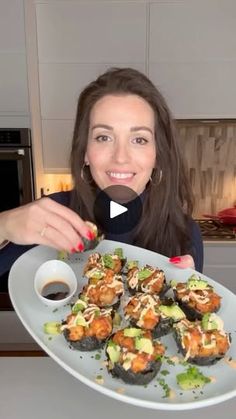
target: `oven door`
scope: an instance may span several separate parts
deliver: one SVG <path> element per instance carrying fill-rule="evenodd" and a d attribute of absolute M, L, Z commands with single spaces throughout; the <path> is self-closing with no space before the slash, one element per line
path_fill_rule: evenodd
<path fill-rule="evenodd" d="M 31 147 L 12 147 L 0 146 L 0 188 L 1 192 L 0 207 L 0 212 L 31 202 L 34 198 L 33 176 L 32 169 L 32 164 Z M 1 273 L 1 268 L 0 271 L 0 310 L 13 310 L 8 293 L 8 272 Z"/>
<path fill-rule="evenodd" d="M 0 149 L 0 187 L 1 193 L 0 208 L 0 212 L 6 210 L 7 210 L 32 201 L 34 197 L 33 177 L 32 168 L 32 162 L 31 149 L 27 147 L 18 148 L 2 147 Z"/>

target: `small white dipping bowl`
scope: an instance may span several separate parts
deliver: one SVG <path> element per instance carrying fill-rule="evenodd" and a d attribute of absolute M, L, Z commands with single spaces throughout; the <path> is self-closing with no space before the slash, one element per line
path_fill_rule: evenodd
<path fill-rule="evenodd" d="M 58 260 L 49 260 L 41 265 L 36 272 L 34 282 L 34 288 L 37 295 L 40 300 L 47 306 L 53 308 L 57 308 L 62 306 L 69 302 L 75 293 L 77 289 L 77 280 L 75 275 L 71 267 L 66 263 L 62 261 Z M 43 296 L 42 293 L 45 286 L 54 282 L 61 282 L 65 284 L 69 287 L 69 291 L 66 297 L 57 300 L 49 299 Z"/>

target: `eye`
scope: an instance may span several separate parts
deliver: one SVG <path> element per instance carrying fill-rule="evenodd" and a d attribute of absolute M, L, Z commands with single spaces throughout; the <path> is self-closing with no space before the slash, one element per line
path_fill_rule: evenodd
<path fill-rule="evenodd" d="M 148 140 L 143 137 L 137 137 L 133 139 L 132 142 L 134 142 L 136 144 L 144 145 L 149 142 L 148 141 Z"/>
<path fill-rule="evenodd" d="M 95 140 L 99 142 L 105 142 L 110 141 L 110 138 L 106 135 L 99 135 L 95 137 Z"/>

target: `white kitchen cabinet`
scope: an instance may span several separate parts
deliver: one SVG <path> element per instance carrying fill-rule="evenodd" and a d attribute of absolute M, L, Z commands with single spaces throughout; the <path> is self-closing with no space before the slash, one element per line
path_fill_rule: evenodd
<path fill-rule="evenodd" d="M 70 151 L 71 149 L 71 143 L 73 132 L 73 121 L 69 119 L 70 120 L 46 120 L 46 119 L 42 121 L 42 142 L 43 156 L 44 168 L 49 172 L 54 172 L 56 166 L 58 173 L 68 173 Z"/>
<path fill-rule="evenodd" d="M 204 242 L 204 268 L 203 272 L 208 276 L 226 287 L 236 294 L 236 241 L 234 242 L 228 241 L 230 242 Z"/>
<path fill-rule="evenodd" d="M 24 0 L 1 0 L 0 5 L 0 52 L 14 53 L 17 52 L 25 52 L 25 43 L 24 20 L 24 8 L 23 6 Z"/>
<path fill-rule="evenodd" d="M 90 82 L 95 79 L 98 75 L 103 73 L 108 68 L 114 66 L 121 66 L 121 64 L 116 62 L 111 63 L 96 63 L 92 64 L 82 63 L 41 63 L 39 66 L 40 88 L 41 108 L 41 113 L 42 119 L 52 120 L 59 119 L 63 120 L 68 119 L 74 119 L 79 95 L 82 89 Z M 127 66 L 131 66 L 141 71 L 145 72 L 145 65 L 143 61 L 142 63 L 126 63 Z"/>
<path fill-rule="evenodd" d="M 113 66 L 132 66 L 146 73 L 159 88 L 166 98 L 174 117 L 179 119 L 196 118 L 206 119 L 221 118 L 236 118 L 235 106 L 236 88 L 235 78 L 236 70 L 236 0 L 201 0 L 197 1 L 181 0 L 126 0 L 75 0 L 71 1 L 63 0 L 26 0 L 25 6 L 28 17 L 26 24 L 27 39 L 36 38 L 36 45 L 33 50 L 31 43 L 27 54 L 33 55 L 27 61 L 35 64 L 28 68 L 31 81 L 30 91 L 33 132 L 36 133 L 38 143 L 34 152 L 43 157 L 42 167 L 37 167 L 37 172 L 56 173 L 69 170 L 67 155 L 72 138 L 67 134 L 68 120 L 73 125 L 78 95 L 84 86 L 107 68 Z M 50 126 L 50 133 L 57 132 L 57 137 L 43 136 L 49 130 L 44 128 Z M 57 121 L 65 125 L 65 129 L 60 132 L 57 127 Z M 59 157 L 54 145 L 62 147 Z M 32 38 L 32 21 L 35 25 Z M 66 133 L 66 137 L 62 138 L 62 133 Z M 41 148 L 43 142 L 43 153 Z"/>
<path fill-rule="evenodd" d="M 38 54 L 40 62 L 61 62 L 102 63 L 117 62 L 122 63 L 129 62 L 136 63 L 141 61 L 145 61 L 146 47 L 146 7 L 145 3 L 126 2 L 103 2 L 59 1 L 61 2 L 45 3 L 37 4 L 36 8 L 38 39 Z"/>
<path fill-rule="evenodd" d="M 236 68 L 236 4 L 234 0 L 200 0 L 195 2 L 187 0 L 173 1 L 164 2 L 154 1 L 150 6 L 150 37 L 149 60 L 149 74 L 152 79 L 159 87 L 168 100 L 169 105 L 176 118 L 235 118 L 235 102 L 236 88 L 233 80 Z"/>
<path fill-rule="evenodd" d="M 134 67 L 144 72 L 146 68 L 147 20 L 147 8 L 145 2 L 132 2 L 118 1 L 114 2 L 102 1 L 91 2 L 71 1 L 49 2 L 36 2 L 37 39 L 39 79 L 42 142 L 43 146 L 43 167 L 45 172 L 52 173 L 59 173 L 68 171 L 69 163 L 68 159 L 72 136 L 73 126 L 79 92 L 91 81 L 108 68 L 116 66 L 121 67 Z"/>
<path fill-rule="evenodd" d="M 25 127 L 29 126 L 29 110 L 28 95 L 27 72 L 25 38 L 24 15 L 24 0 L 1 0 L 0 5 L 0 126 L 4 128 L 13 127 Z"/>
<path fill-rule="evenodd" d="M 1 76 L 0 83 L 0 115 L 14 116 L 14 114 L 27 115 L 29 111 L 28 108 L 28 97 L 27 74 L 26 56 L 22 53 L 0 53 L 0 72 Z"/>

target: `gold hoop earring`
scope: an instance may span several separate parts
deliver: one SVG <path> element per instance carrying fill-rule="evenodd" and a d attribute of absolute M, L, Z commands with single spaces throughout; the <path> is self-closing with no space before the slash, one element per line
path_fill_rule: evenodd
<path fill-rule="evenodd" d="M 81 178 L 85 184 L 91 184 L 93 181 L 93 179 L 90 172 L 89 166 L 89 164 L 84 162 L 82 167 L 81 170 L 81 174 L 80 172 Z M 86 167 L 89 171 L 89 173 L 86 174 L 85 169 Z M 90 179 L 89 180 L 88 175 L 90 175 Z"/>
<path fill-rule="evenodd" d="M 152 185 L 157 186 L 161 183 L 163 175 L 162 169 L 159 170 L 159 175 L 157 180 L 157 175 L 158 171 L 157 169 L 153 169 L 152 175 L 151 175 L 149 179 L 152 184 Z"/>

